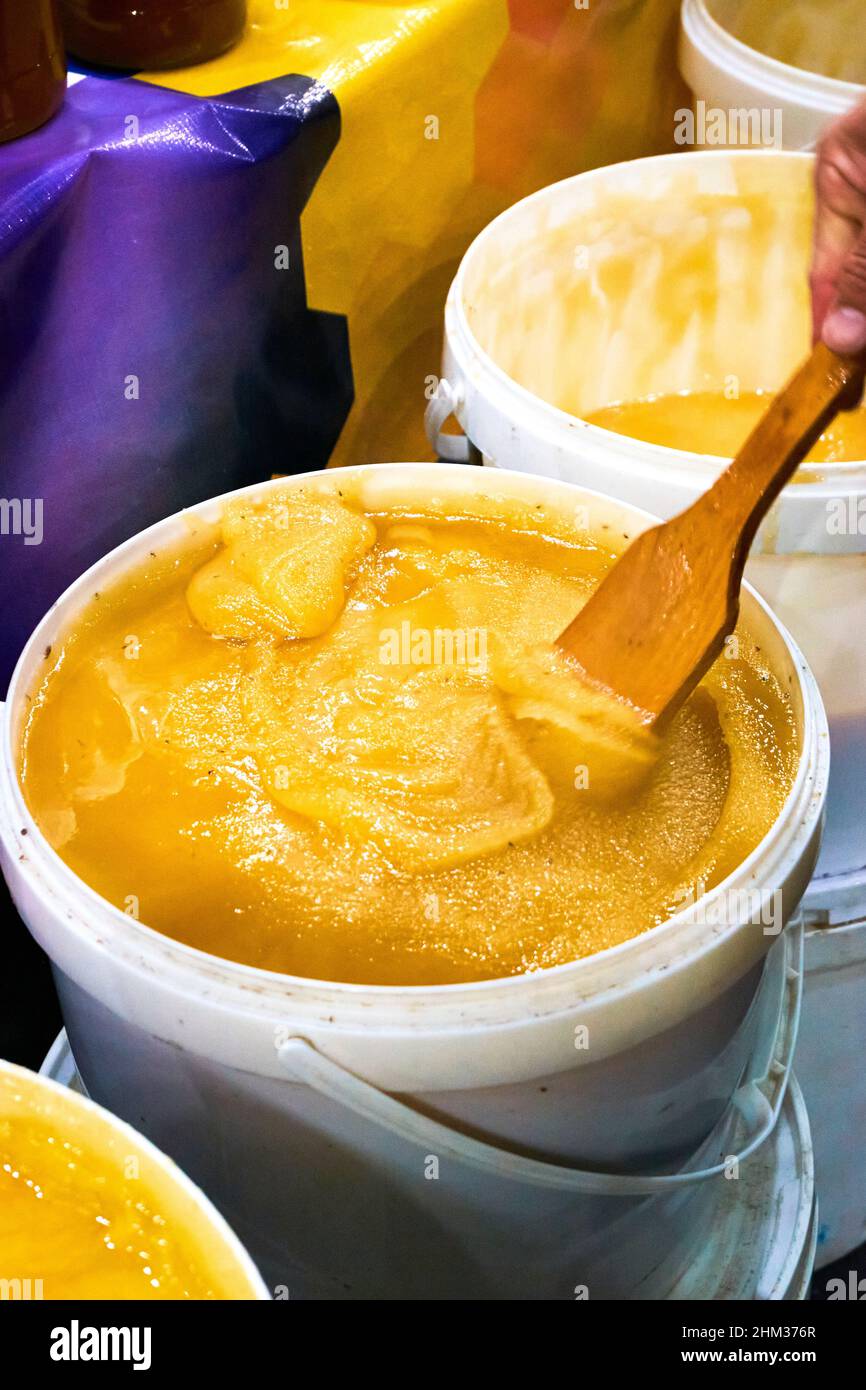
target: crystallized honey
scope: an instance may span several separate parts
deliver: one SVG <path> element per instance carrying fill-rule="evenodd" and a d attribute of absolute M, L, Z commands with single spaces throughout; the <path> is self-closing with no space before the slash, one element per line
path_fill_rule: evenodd
<path fill-rule="evenodd" d="M 660 446 L 693 453 L 730 457 L 735 455 L 771 403 L 771 392 L 744 392 L 730 398 L 720 391 L 694 391 L 659 395 L 607 406 L 584 416 L 591 423 L 614 432 Z M 820 437 L 806 458 L 807 463 L 849 463 L 866 459 L 866 409 L 840 413 Z"/>
<path fill-rule="evenodd" d="M 74 632 L 48 653 L 23 738 L 21 773 L 27 799 L 44 833 L 70 867 L 113 904 L 172 937 L 213 953 L 267 969 L 332 980 L 411 985 L 472 981 L 560 964 L 612 946 L 654 926 L 732 871 L 771 828 L 791 785 L 797 757 L 791 707 L 746 632 L 740 632 L 654 747 L 640 741 L 629 724 L 587 701 L 553 645 L 628 538 L 588 532 L 579 507 L 573 521 L 514 501 L 469 498 L 459 515 L 431 501 L 429 511 L 365 515 L 350 488 L 329 478 L 314 486 L 270 490 L 259 504 L 240 498 L 226 506 L 220 532 L 200 532 L 180 555 L 162 556 L 114 590 L 94 594 Z M 620 758 L 639 762 L 641 775 L 619 784 L 605 774 Z"/>
<path fill-rule="evenodd" d="M 25 1072 L 0 1064 L 0 1299 L 197 1299 L 251 1297 L 249 1281 L 186 1195 L 128 1133 L 111 1126 L 108 1120 Z"/>

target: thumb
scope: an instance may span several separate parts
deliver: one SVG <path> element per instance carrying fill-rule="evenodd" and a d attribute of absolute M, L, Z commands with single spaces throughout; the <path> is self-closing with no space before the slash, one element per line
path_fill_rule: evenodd
<path fill-rule="evenodd" d="M 844 259 L 836 282 L 834 299 L 824 319 L 821 332 L 822 339 L 830 349 L 841 354 L 856 355 L 866 352 L 866 230 L 861 230 L 859 237 Z"/>

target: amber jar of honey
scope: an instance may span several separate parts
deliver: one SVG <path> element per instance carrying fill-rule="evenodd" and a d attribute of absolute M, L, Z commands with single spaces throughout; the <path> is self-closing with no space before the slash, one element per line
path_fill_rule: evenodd
<path fill-rule="evenodd" d="M 246 0 L 60 0 L 65 41 L 69 52 L 87 63 L 113 68 L 141 70 L 188 66 L 216 57 L 231 47 L 242 35 L 246 17 Z"/>
<path fill-rule="evenodd" d="M 55 0 L 0 0 L 0 143 L 25 134 L 46 122 L 62 104 L 66 85 L 66 69 Z"/>

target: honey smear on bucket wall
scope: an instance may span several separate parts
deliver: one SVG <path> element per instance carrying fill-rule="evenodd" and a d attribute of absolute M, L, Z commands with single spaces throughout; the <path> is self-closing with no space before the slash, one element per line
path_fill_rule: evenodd
<path fill-rule="evenodd" d="M 838 81 L 861 84 L 866 80 L 866 61 L 861 44 L 852 42 L 852 36 L 861 30 L 864 14 L 863 0 L 707 0 L 708 13 L 733 36 L 749 47 L 781 63 Z"/>
<path fill-rule="evenodd" d="M 595 775 L 597 753 L 647 754 L 630 732 L 600 720 L 551 646 L 625 542 L 515 500 L 467 496 L 462 503 L 365 511 L 346 479 L 227 503 L 219 530 L 203 528 L 190 545 L 94 596 L 82 617 L 50 653 L 23 732 L 21 773 L 25 794 L 46 837 L 76 873 L 111 902 L 156 929 L 216 955 L 296 975 L 371 984 L 447 984 L 517 974 L 587 956 L 657 925 L 735 869 L 772 828 L 793 782 L 797 758 L 791 703 L 746 632 L 741 632 L 661 738 L 638 785 L 624 790 Z"/>

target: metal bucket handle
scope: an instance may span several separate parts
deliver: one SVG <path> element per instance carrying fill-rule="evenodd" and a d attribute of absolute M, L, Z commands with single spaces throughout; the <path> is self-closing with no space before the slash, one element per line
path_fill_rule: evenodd
<path fill-rule="evenodd" d="M 292 1081 L 310 1087 L 357 1114 L 436 1155 L 448 1153 L 457 1161 L 517 1182 L 591 1194 L 634 1196 L 665 1192 L 720 1176 L 728 1176 L 766 1141 L 775 1129 L 786 1093 L 797 1032 L 803 981 L 803 924 L 800 916 L 785 929 L 777 964 L 768 957 L 767 968 L 771 975 L 763 980 L 761 1005 L 777 1023 L 763 1031 L 770 1041 L 756 1047 L 742 1081 L 730 1102 L 742 1117 L 748 1131 L 737 1152 L 715 1165 L 698 1170 L 645 1176 L 579 1170 L 525 1157 L 466 1136 L 416 1111 L 324 1056 L 304 1037 L 289 1037 L 277 1050 L 278 1059 Z"/>

